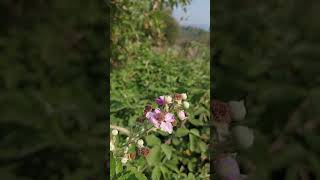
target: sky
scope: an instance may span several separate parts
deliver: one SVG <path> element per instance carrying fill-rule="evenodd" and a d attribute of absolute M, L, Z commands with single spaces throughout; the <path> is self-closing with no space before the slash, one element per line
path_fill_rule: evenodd
<path fill-rule="evenodd" d="M 173 16 L 181 25 L 188 26 L 192 26 L 199 27 L 204 29 L 209 30 L 210 24 L 210 0 L 192 0 L 191 5 L 190 3 L 187 7 L 187 12 L 184 12 L 182 8 L 180 7 L 176 8 L 173 12 Z M 180 19 L 181 17 L 186 18 L 188 18 L 181 21 Z"/>

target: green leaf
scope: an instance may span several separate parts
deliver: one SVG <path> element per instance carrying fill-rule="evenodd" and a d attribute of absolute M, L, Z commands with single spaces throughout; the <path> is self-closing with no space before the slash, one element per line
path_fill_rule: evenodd
<path fill-rule="evenodd" d="M 128 149 L 128 153 L 132 153 L 136 152 L 136 145 L 135 144 L 131 144 L 129 148 Z"/>
<path fill-rule="evenodd" d="M 200 152 L 207 152 L 208 150 L 208 145 L 204 142 L 200 140 L 199 139 L 198 143 L 197 143 L 200 150 Z"/>
<path fill-rule="evenodd" d="M 153 134 L 152 134 L 148 136 L 147 135 L 146 140 L 147 144 L 151 146 L 160 145 L 161 144 L 161 140 Z"/>
<path fill-rule="evenodd" d="M 200 137 L 200 134 L 198 129 L 191 129 L 190 132 L 191 133 L 195 135 L 196 136 Z"/>
<path fill-rule="evenodd" d="M 188 135 L 189 131 L 187 128 L 182 127 L 177 130 L 175 135 L 178 137 L 182 137 Z"/>
<path fill-rule="evenodd" d="M 150 153 L 147 157 L 147 161 L 149 165 L 156 165 L 161 162 L 161 149 L 159 145 L 158 145 L 154 147 L 153 147 L 150 152 Z"/>
<path fill-rule="evenodd" d="M 196 126 L 202 126 L 205 124 L 201 121 L 196 119 L 190 118 L 189 121 L 190 123 Z"/>
<path fill-rule="evenodd" d="M 152 180 L 160 180 L 161 178 L 161 170 L 159 166 L 156 166 L 152 171 L 152 177 L 151 175 Z"/>
<path fill-rule="evenodd" d="M 194 174 L 193 173 L 189 173 L 188 176 L 187 180 L 196 180 L 196 178 Z"/>
<path fill-rule="evenodd" d="M 161 171 L 163 176 L 165 180 L 169 179 L 169 170 L 164 166 L 160 166 Z"/>
<path fill-rule="evenodd" d="M 192 151 L 194 151 L 198 148 L 196 147 L 197 137 L 196 136 L 190 133 L 189 135 L 189 139 L 190 143 L 189 144 L 189 149 Z"/>
<path fill-rule="evenodd" d="M 162 144 L 161 147 L 162 150 L 165 154 L 168 160 L 172 159 L 171 158 L 172 153 L 172 149 L 169 145 L 165 144 Z"/>
<path fill-rule="evenodd" d="M 110 153 L 110 178 L 111 180 L 114 176 L 116 172 L 116 162 L 113 156 L 113 153 Z"/>
<path fill-rule="evenodd" d="M 123 170 L 123 166 L 121 161 L 120 160 L 116 160 L 116 174 L 120 174 Z"/>
<path fill-rule="evenodd" d="M 135 169 L 131 169 L 131 172 L 134 173 L 135 177 L 139 180 L 148 180 L 146 176 L 142 173 L 138 171 Z"/>

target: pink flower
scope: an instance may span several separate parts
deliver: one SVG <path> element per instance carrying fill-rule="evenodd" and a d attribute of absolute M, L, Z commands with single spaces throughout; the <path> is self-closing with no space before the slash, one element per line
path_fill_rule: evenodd
<path fill-rule="evenodd" d="M 159 105 L 163 105 L 165 103 L 165 99 L 164 96 L 160 96 L 160 97 L 156 99 L 156 103 Z"/>
<path fill-rule="evenodd" d="M 160 126 L 162 131 L 169 132 L 167 133 L 171 134 L 173 130 L 173 127 L 171 123 L 169 122 L 162 122 Z"/>
<path fill-rule="evenodd" d="M 185 120 L 187 118 L 185 112 L 183 110 L 178 112 L 178 116 L 180 120 Z"/>
<path fill-rule="evenodd" d="M 162 113 L 160 109 L 155 109 L 155 110 L 146 114 L 146 118 L 157 128 L 162 128 L 160 129 L 171 134 L 173 130 L 173 126 L 172 123 L 175 122 L 175 118 L 174 115 L 170 113 L 163 112 Z"/>

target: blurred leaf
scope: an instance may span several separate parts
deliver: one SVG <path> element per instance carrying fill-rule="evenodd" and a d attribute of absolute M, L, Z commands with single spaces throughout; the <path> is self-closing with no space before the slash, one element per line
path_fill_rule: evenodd
<path fill-rule="evenodd" d="M 153 146 L 160 145 L 161 144 L 161 140 L 153 134 L 150 135 L 149 134 L 146 138 L 146 141 L 148 145 Z"/>
<path fill-rule="evenodd" d="M 156 165 L 161 162 L 162 155 L 161 153 L 161 149 L 159 145 L 156 145 L 158 146 L 154 146 L 151 150 L 150 153 L 147 157 L 147 161 L 149 165 Z"/>
<path fill-rule="evenodd" d="M 162 150 L 165 154 L 168 160 L 172 159 L 171 158 L 172 152 L 172 150 L 173 152 L 172 147 L 170 147 L 170 146 L 166 144 L 162 144 L 161 147 Z"/>
<path fill-rule="evenodd" d="M 177 137 L 182 137 L 188 135 L 189 131 L 187 128 L 181 127 L 182 128 L 178 128 L 175 134 Z"/>

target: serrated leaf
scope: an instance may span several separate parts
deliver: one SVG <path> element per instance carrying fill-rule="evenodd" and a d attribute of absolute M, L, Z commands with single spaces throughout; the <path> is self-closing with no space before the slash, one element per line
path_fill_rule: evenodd
<path fill-rule="evenodd" d="M 165 154 L 168 160 L 172 159 L 171 158 L 172 153 L 172 149 L 169 145 L 165 144 L 162 144 L 161 147 L 162 150 Z"/>
<path fill-rule="evenodd" d="M 161 140 L 153 134 L 150 135 L 145 138 L 148 145 L 151 146 L 160 145 L 161 144 Z"/>
<path fill-rule="evenodd" d="M 199 137 L 200 137 L 200 134 L 198 129 L 191 129 L 190 132 L 191 133 L 196 136 Z"/>
<path fill-rule="evenodd" d="M 149 165 L 156 165 L 161 162 L 161 149 L 159 145 L 156 145 L 158 146 L 154 146 L 151 150 L 150 153 L 147 157 L 147 161 Z"/>
<path fill-rule="evenodd" d="M 165 180 L 169 179 L 169 171 L 166 167 L 162 165 L 163 166 L 160 166 L 161 171 L 163 176 Z"/>
<path fill-rule="evenodd" d="M 152 177 L 151 175 L 152 180 L 160 180 L 161 178 L 161 170 L 159 166 L 156 166 L 152 171 Z"/>
<path fill-rule="evenodd" d="M 182 137 L 188 135 L 189 131 L 187 128 L 182 127 L 178 129 L 175 134 L 177 137 Z"/>

